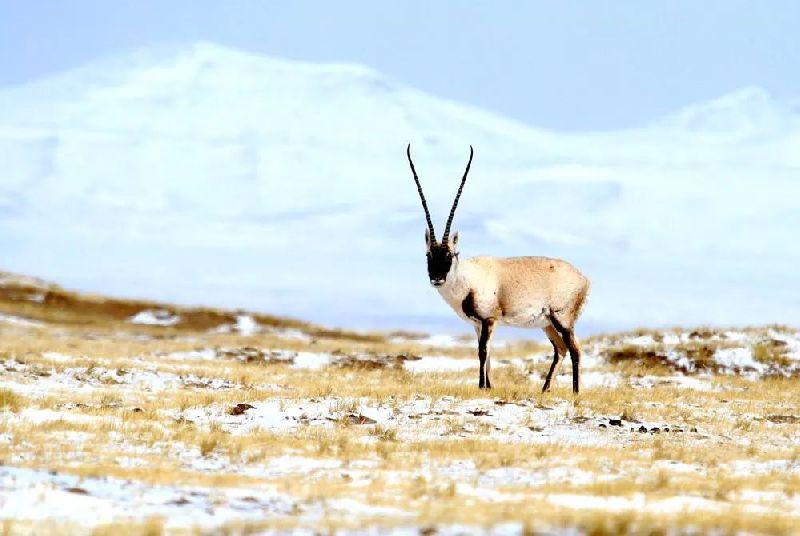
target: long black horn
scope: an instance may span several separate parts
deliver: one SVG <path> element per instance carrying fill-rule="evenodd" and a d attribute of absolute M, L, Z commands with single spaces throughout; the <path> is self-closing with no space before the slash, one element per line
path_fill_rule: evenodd
<path fill-rule="evenodd" d="M 461 194 L 469 172 L 474 152 L 472 147 L 470 144 L 470 157 L 467 165 L 453 204 L 446 225 L 442 240 L 443 244 L 447 243 L 449 237 L 450 229 Z"/>
<path fill-rule="evenodd" d="M 407 156 L 413 175 L 425 214 L 426 219 L 429 230 L 431 243 L 436 243 L 436 238 L 434 229 L 429 210 L 423 193 L 422 188 L 413 163 L 410 152 L 410 142 L 407 147 Z"/>

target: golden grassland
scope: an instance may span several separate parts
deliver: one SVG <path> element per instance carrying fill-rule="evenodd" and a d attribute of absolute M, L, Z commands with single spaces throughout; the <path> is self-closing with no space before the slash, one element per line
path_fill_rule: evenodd
<path fill-rule="evenodd" d="M 470 347 L 434 348 L 413 334 L 367 334 L 325 329 L 307 323 L 253 314 L 263 331 L 252 336 L 214 332 L 221 325 L 234 324 L 237 312 L 84 296 L 38 282 L 0 284 L 0 312 L 34 324 L 0 324 L 0 461 L 0 466 L 45 470 L 90 479 L 118 479 L 148 486 L 183 488 L 265 490 L 291 498 L 295 510 L 248 518 L 228 518 L 213 526 L 174 525 L 168 513 L 98 524 L 2 514 L 1 534 L 162 534 L 241 534 L 309 528 L 323 533 L 349 529 L 415 527 L 425 534 L 450 524 L 485 530 L 502 523 L 517 523 L 520 532 L 575 530 L 589 534 L 661 533 L 669 530 L 728 533 L 797 534 L 800 521 L 800 380 L 796 376 L 749 379 L 735 375 L 703 375 L 704 390 L 665 382 L 645 387 L 631 380 L 648 377 L 669 379 L 675 373 L 663 361 L 646 359 L 665 332 L 644 330 L 623 336 L 601 336 L 584 341 L 588 352 L 607 353 L 586 372 L 619 378 L 615 387 L 590 386 L 574 397 L 566 380 L 547 395 L 539 392 L 551 347 L 534 343 L 513 343 L 494 352 L 495 363 L 517 359 L 517 364 L 494 367 L 492 391 L 477 390 L 475 370 L 411 373 L 402 364 L 424 354 L 474 359 Z M 320 369 L 294 367 L 290 360 L 248 359 L 244 348 L 309 352 L 338 357 Z M 127 320 L 145 308 L 169 310 L 182 318 L 176 326 L 140 326 Z M 704 328 L 684 349 L 708 360 L 710 348 L 732 344 L 712 337 L 714 329 Z M 291 427 L 251 419 L 265 407 L 301 417 Z M 783 348 L 761 342 L 753 357 L 765 363 L 787 358 Z M 653 335 L 653 348 L 627 345 L 624 337 Z M 182 351 L 218 349 L 213 359 L 188 358 Z M 391 417 L 375 423 L 361 415 L 379 407 Z M 292 469 L 280 465 L 288 457 L 309 462 Z M 326 408 L 323 417 L 311 415 L 310 408 Z M 235 415 L 237 403 L 255 406 Z M 304 337 L 285 335 L 290 328 Z"/>

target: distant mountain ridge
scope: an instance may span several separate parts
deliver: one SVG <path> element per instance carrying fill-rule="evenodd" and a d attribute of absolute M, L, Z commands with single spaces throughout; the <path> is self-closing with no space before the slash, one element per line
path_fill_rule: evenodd
<path fill-rule="evenodd" d="M 445 219 L 471 143 L 477 151 L 456 221 L 465 254 L 542 254 L 566 257 L 595 280 L 586 316 L 588 329 L 619 329 L 643 324 L 800 322 L 800 297 L 792 282 L 800 253 L 787 247 L 800 223 L 800 123 L 796 109 L 755 86 L 688 107 L 640 128 L 621 131 L 564 134 L 536 128 L 469 106 L 429 95 L 355 64 L 318 64 L 275 59 L 205 43 L 174 47 L 154 47 L 106 58 L 41 81 L 0 90 L 0 244 L 5 268 L 55 279 L 81 289 L 191 303 L 249 307 L 347 327 L 454 328 L 452 314 L 427 285 L 422 251 L 424 222 L 403 151 L 410 141 L 437 226 Z"/>
<path fill-rule="evenodd" d="M 763 134 L 793 128 L 796 132 L 800 126 L 800 117 L 790 104 L 778 101 L 762 88 L 754 86 L 741 89 L 709 101 L 689 106 L 664 119 L 660 124 L 695 132 L 705 132 L 738 136 Z"/>

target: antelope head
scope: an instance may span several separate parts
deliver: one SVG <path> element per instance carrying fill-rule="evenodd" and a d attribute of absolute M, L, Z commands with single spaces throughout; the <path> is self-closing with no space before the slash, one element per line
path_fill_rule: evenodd
<path fill-rule="evenodd" d="M 411 157 L 409 144 L 407 148 L 407 156 L 425 214 L 427 225 L 425 236 L 428 275 L 432 286 L 439 287 L 445 283 L 448 275 L 459 260 L 457 248 L 458 236 L 457 232 L 450 238 L 450 229 L 461 194 L 469 171 L 473 155 L 473 149 L 470 145 L 470 157 L 451 209 L 441 241 L 437 240 L 429 210 Z"/>

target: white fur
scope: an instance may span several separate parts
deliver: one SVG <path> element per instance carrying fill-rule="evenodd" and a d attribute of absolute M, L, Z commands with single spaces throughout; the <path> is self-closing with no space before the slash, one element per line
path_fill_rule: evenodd
<path fill-rule="evenodd" d="M 468 317 L 463 313 L 462 303 L 472 289 L 476 280 L 486 279 L 486 274 L 479 271 L 471 258 L 462 262 L 456 257 L 443 285 L 437 287 L 437 291 L 453 310 L 463 319 L 475 325 L 480 325 L 479 321 Z M 514 327 L 525 328 L 544 328 L 550 325 L 550 321 L 548 317 L 549 310 L 544 302 L 532 297 L 530 306 L 518 311 L 513 315 L 505 315 L 496 318 L 497 324 Z M 480 306 L 482 296 L 476 294 L 476 303 Z"/>
<path fill-rule="evenodd" d="M 455 257 L 448 273 L 444 284 L 436 289 L 442 297 L 461 318 L 473 324 L 479 324 L 475 320 L 467 317 L 464 313 L 462 308 L 462 304 L 464 300 L 470 292 L 470 270 L 468 262 L 462 264 L 459 259 Z"/>

